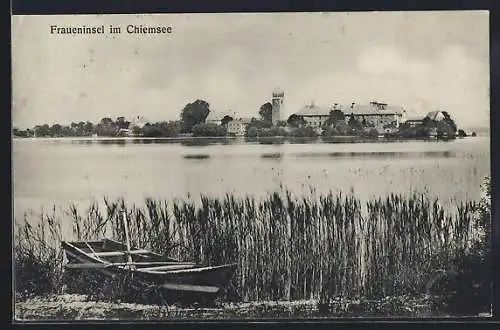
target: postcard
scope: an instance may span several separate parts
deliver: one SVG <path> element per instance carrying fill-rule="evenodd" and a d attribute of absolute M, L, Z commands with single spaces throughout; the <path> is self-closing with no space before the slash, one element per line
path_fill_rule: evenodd
<path fill-rule="evenodd" d="M 13 210 L 13 321 L 20 322 L 91 320 L 255 320 L 367 318 L 491 317 L 490 190 L 489 12 L 485 11 L 388 11 L 384 12 L 347 12 L 65 15 L 13 15 L 12 20 L 12 146 Z"/>

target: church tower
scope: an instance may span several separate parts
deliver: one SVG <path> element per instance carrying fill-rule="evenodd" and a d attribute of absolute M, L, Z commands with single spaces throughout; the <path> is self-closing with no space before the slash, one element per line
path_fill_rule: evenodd
<path fill-rule="evenodd" d="M 283 112 L 284 107 L 283 103 L 284 99 L 284 91 L 280 88 L 275 88 L 272 94 L 272 124 L 275 125 L 281 120 L 281 116 Z"/>

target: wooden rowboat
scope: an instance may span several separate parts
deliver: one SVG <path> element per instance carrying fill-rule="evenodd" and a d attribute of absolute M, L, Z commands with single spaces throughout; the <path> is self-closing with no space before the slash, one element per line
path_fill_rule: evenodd
<path fill-rule="evenodd" d="M 70 271 L 79 271 L 86 274 L 93 273 L 100 277 L 104 276 L 116 279 L 126 278 L 130 280 L 130 287 L 138 292 L 157 290 L 163 301 L 186 303 L 198 302 L 203 304 L 212 302 L 222 288 L 228 283 L 236 268 L 236 264 L 229 264 L 217 266 L 203 266 L 188 262 L 179 261 L 148 250 L 138 249 L 132 249 L 130 245 L 127 216 L 123 209 L 122 214 L 126 240 L 126 244 L 110 239 L 103 239 L 95 241 L 78 241 L 74 242 L 62 241 L 62 247 L 69 262 L 65 266 Z"/>
<path fill-rule="evenodd" d="M 212 302 L 223 287 L 228 283 L 236 268 L 236 264 L 229 264 L 217 266 L 201 266 L 194 263 L 180 261 L 172 258 L 166 257 L 152 251 L 141 249 L 131 249 L 128 244 L 109 239 L 91 241 L 65 241 L 61 243 L 68 262 L 64 267 L 69 271 L 85 272 L 86 274 L 94 272 L 107 277 L 115 278 L 126 275 L 131 275 L 133 285 L 141 291 L 145 287 L 157 289 L 164 300 L 170 302 L 194 302 L 207 303 Z"/>

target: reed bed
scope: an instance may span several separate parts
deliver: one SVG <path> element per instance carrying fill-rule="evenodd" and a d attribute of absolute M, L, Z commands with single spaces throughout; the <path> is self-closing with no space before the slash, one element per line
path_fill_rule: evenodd
<path fill-rule="evenodd" d="M 124 209 L 128 217 L 130 235 L 133 246 L 151 249 L 180 259 L 191 260 L 204 265 L 215 265 L 235 262 L 239 266 L 231 284 L 233 294 L 244 301 L 315 300 L 328 304 L 339 297 L 373 299 L 394 295 L 415 295 L 438 290 L 436 275 L 445 272 L 472 253 L 477 237 L 478 222 L 489 227 L 489 221 L 484 222 L 484 202 L 456 202 L 456 212 L 447 212 L 436 199 L 431 199 L 424 194 L 393 194 L 363 202 L 351 195 L 327 193 L 317 196 L 313 190 L 306 196 L 297 196 L 284 189 L 260 199 L 250 196 L 240 198 L 229 193 L 222 197 L 201 196 L 199 203 L 191 198 L 168 201 L 148 199 L 140 206 L 127 203 L 123 198 L 112 201 L 105 199 L 104 208 L 95 203 L 82 215 L 73 205 L 63 216 L 42 216 L 39 227 L 33 228 L 28 217 L 18 227 L 15 241 L 16 273 L 16 292 L 35 288 L 40 293 L 60 290 L 63 258 L 60 251 L 61 221 L 72 220 L 74 239 L 97 239 L 105 236 L 120 240 L 126 239 L 119 213 Z M 30 260 L 37 260 L 38 273 L 47 273 L 48 280 L 39 276 L 39 282 L 47 282 L 52 284 L 34 286 L 28 277 L 34 274 L 28 266 Z"/>

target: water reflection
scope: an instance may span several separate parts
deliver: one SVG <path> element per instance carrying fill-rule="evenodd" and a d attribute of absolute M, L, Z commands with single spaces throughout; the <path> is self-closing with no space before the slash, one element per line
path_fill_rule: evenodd
<path fill-rule="evenodd" d="M 262 155 L 261 153 L 261 158 L 268 159 L 282 159 L 284 155 L 283 153 L 263 153 Z"/>
<path fill-rule="evenodd" d="M 296 157 L 303 157 L 307 158 L 320 157 L 347 158 L 427 158 L 432 157 L 441 158 L 443 157 L 448 158 L 453 157 L 457 157 L 457 153 L 450 151 L 430 151 L 402 152 L 387 151 L 381 152 L 373 152 L 369 151 L 367 152 L 310 152 L 294 153 L 293 155 Z"/>
<path fill-rule="evenodd" d="M 94 141 L 92 140 L 72 140 L 71 143 L 74 144 L 93 144 Z"/>
<path fill-rule="evenodd" d="M 219 145 L 223 145 L 234 144 L 234 142 L 229 139 L 223 138 L 218 139 L 216 138 L 194 138 L 190 139 L 185 139 L 178 141 L 181 145 L 186 146 L 200 146 Z"/>
<path fill-rule="evenodd" d="M 202 138 L 198 137 L 152 138 L 100 138 L 85 138 L 51 139 L 52 143 L 68 142 L 72 144 L 85 144 L 89 145 L 93 144 L 110 145 L 143 144 L 179 144 L 183 146 L 197 146 L 248 144 L 274 145 L 291 144 L 319 144 L 323 143 L 328 144 L 361 143 L 387 143 L 402 142 L 397 139 L 390 139 L 384 138 L 374 139 L 359 137 L 322 137 L 318 138 L 302 137 L 224 137 Z M 436 143 L 436 140 L 423 139 L 422 142 L 431 142 Z"/>
<path fill-rule="evenodd" d="M 264 145 L 280 145 L 284 144 L 286 140 L 284 139 L 266 138 L 260 138 L 258 141 L 259 144 Z"/>
<path fill-rule="evenodd" d="M 108 145 L 117 145 L 124 146 L 126 144 L 126 140 L 121 139 L 118 139 L 114 140 L 103 140 L 99 143 L 101 144 Z"/>
<path fill-rule="evenodd" d="M 321 142 L 321 140 L 316 138 L 305 137 L 303 138 L 293 138 L 288 140 L 289 143 L 292 144 L 316 144 Z"/>
<path fill-rule="evenodd" d="M 190 154 L 186 155 L 183 155 L 183 158 L 186 159 L 209 159 L 210 157 L 210 155 L 206 154 Z"/>

